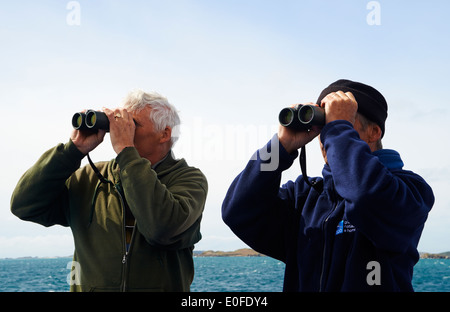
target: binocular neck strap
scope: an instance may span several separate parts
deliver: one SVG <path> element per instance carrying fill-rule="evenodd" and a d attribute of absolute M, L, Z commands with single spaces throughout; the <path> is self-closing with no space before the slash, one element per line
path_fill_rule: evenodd
<path fill-rule="evenodd" d="M 107 180 L 100 172 L 91 159 L 89 155 L 88 153 L 87 156 L 90 165 L 99 179 L 100 181 L 95 190 L 91 205 L 91 210 L 89 218 L 88 229 L 92 223 L 94 215 L 95 209 L 95 203 L 97 198 L 99 187 L 102 183 L 114 185 L 112 181 Z"/>
<path fill-rule="evenodd" d="M 316 180 L 311 182 L 308 177 L 307 175 L 306 156 L 306 145 L 301 148 L 301 150 L 299 159 L 302 175 L 305 181 L 309 186 L 313 188 L 319 193 L 321 193 L 323 189 L 323 181 L 318 181 Z"/>
<path fill-rule="evenodd" d="M 103 176 L 95 165 L 92 161 L 88 153 L 87 156 L 90 165 L 99 179 L 102 183 L 109 184 L 107 183 L 113 184 L 112 182 L 108 180 Z"/>

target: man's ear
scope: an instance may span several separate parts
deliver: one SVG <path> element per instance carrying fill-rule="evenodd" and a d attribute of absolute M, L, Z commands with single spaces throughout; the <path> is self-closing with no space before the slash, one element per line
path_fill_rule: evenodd
<path fill-rule="evenodd" d="M 160 143 L 165 143 L 170 141 L 172 136 L 172 131 L 171 127 L 167 127 L 161 132 Z"/>
<path fill-rule="evenodd" d="M 377 125 L 376 124 L 372 124 L 368 127 L 370 127 L 369 132 L 369 140 L 371 144 L 380 140 L 382 136 L 382 132 L 381 128 Z"/>

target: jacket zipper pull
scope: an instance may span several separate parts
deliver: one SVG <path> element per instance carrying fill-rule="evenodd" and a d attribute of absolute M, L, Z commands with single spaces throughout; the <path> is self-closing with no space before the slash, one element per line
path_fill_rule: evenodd
<path fill-rule="evenodd" d="M 127 254 L 125 254 L 123 255 L 122 264 L 126 264 L 127 260 Z"/>

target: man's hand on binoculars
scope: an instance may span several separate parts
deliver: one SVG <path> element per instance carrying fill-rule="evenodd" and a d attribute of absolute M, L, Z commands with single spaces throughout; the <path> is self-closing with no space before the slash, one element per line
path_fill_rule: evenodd
<path fill-rule="evenodd" d="M 353 124 L 355 123 L 356 115 L 358 108 L 358 104 L 355 98 L 351 92 L 347 92 L 337 91 L 329 94 L 323 99 L 321 103 L 321 107 L 325 109 L 326 124 L 336 120 L 347 120 Z"/>
<path fill-rule="evenodd" d="M 104 113 L 107 115 L 110 122 L 110 133 L 111 141 L 114 151 L 118 154 L 127 147 L 134 147 L 134 142 L 135 132 L 136 126 L 133 117 L 133 115 L 123 108 L 118 108 L 113 111 L 113 110 L 107 108 L 103 108 Z"/>
<path fill-rule="evenodd" d="M 86 155 L 93 150 L 102 143 L 106 132 L 105 130 L 100 130 L 96 133 L 88 131 L 82 131 L 73 129 L 71 136 L 71 139 L 80 152 Z"/>

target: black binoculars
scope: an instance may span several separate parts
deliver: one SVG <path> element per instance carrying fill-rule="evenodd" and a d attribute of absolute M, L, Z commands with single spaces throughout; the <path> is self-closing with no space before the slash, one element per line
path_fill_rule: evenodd
<path fill-rule="evenodd" d="M 74 129 L 79 130 L 104 130 L 108 132 L 110 129 L 109 124 L 109 120 L 105 113 L 93 110 L 89 110 L 84 113 L 77 113 L 73 115 L 72 121 L 72 125 Z"/>
<path fill-rule="evenodd" d="M 319 126 L 321 127 L 325 125 L 325 113 L 324 109 L 317 106 L 311 105 L 298 105 L 293 108 L 285 108 L 280 112 L 279 117 L 279 121 L 282 126 L 298 131 L 303 131 L 310 130 L 314 126 Z"/>

